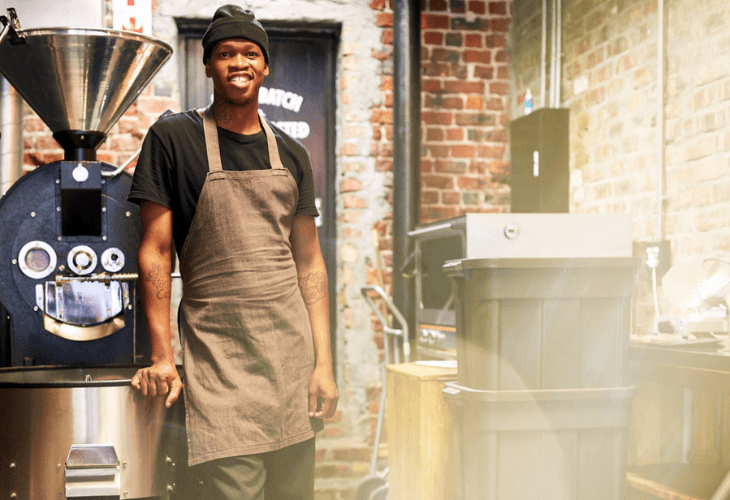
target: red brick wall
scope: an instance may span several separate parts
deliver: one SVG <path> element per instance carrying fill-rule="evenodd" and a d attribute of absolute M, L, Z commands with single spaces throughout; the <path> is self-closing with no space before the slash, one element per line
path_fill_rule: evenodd
<path fill-rule="evenodd" d="M 509 212 L 509 190 L 506 178 L 509 172 L 507 157 L 510 81 L 510 59 L 507 49 L 510 15 L 510 1 L 423 0 L 421 27 L 422 99 L 421 223 L 441 219 L 469 212 Z"/>
<path fill-rule="evenodd" d="M 421 82 L 422 106 L 421 223 L 454 216 L 468 212 L 508 212 L 509 200 L 507 150 L 508 105 L 510 90 L 510 59 L 507 49 L 510 15 L 510 1 L 422 0 L 421 13 Z M 377 158 L 377 170 L 392 171 L 393 80 L 392 73 L 381 76 L 380 84 L 383 95 L 382 105 L 372 111 L 373 134 L 372 155 Z M 392 59 L 392 10 L 385 0 L 374 0 L 370 6 L 377 11 L 377 23 L 383 27 L 382 37 L 383 51 L 374 53 L 373 57 L 384 60 Z M 386 196 L 392 202 L 392 192 Z"/>
<path fill-rule="evenodd" d="M 510 1 L 421 0 L 421 224 L 470 212 L 509 212 L 508 160 L 508 136 L 510 81 L 510 58 L 507 47 L 510 21 Z M 371 154 L 376 160 L 376 171 L 393 173 L 393 83 L 392 64 L 393 42 L 393 16 L 391 0 L 373 0 L 370 5 L 376 12 L 376 22 L 382 29 L 380 50 L 374 50 L 372 56 L 383 63 L 378 83 L 382 92 L 381 104 L 373 108 L 371 116 L 372 134 Z M 392 254 L 391 220 L 389 216 L 375 225 L 386 270 L 384 280 L 389 285 Z M 340 190 L 345 199 L 345 208 L 363 199 L 350 193 L 364 187 L 346 178 L 340 183 Z M 392 205 L 392 174 L 383 194 Z M 369 282 L 376 283 L 376 266 L 369 268 Z M 359 131 L 345 128 L 345 139 Z M 345 172 L 358 166 L 345 161 Z M 375 340 L 382 345 L 382 337 Z"/>

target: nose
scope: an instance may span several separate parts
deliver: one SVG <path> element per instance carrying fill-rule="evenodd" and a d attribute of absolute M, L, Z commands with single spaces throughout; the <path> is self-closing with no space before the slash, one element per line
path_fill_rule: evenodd
<path fill-rule="evenodd" d="M 242 67 L 246 65 L 248 61 L 244 54 L 240 53 L 236 53 L 230 60 L 230 64 L 235 67 Z"/>

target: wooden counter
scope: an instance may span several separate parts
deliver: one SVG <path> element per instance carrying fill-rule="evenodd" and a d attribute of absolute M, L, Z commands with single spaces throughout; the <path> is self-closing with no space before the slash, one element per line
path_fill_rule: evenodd
<path fill-rule="evenodd" d="M 717 486 L 730 465 L 730 340 L 723 336 L 722 341 L 714 344 L 678 346 L 674 345 L 662 346 L 633 341 L 629 349 L 629 367 L 631 380 L 638 388 L 633 404 L 628 437 L 628 459 L 629 471 L 628 486 L 638 486 L 644 479 L 649 478 L 691 498 L 709 498 L 708 491 Z M 698 482 L 700 475 L 705 477 Z"/>
<path fill-rule="evenodd" d="M 634 342 L 630 343 L 629 354 L 629 360 L 632 377 L 640 380 L 657 382 L 719 393 L 730 392 L 730 340 L 724 336 L 720 345 L 709 345 L 705 347 L 662 347 Z"/>
<path fill-rule="evenodd" d="M 390 500 L 451 500 L 455 498 L 456 486 L 455 454 L 453 440 L 453 420 L 450 405 L 444 401 L 442 393 L 445 382 L 456 380 L 457 368 L 424 365 L 417 362 L 391 365 L 387 366 L 387 424 L 389 468 L 388 475 Z"/>

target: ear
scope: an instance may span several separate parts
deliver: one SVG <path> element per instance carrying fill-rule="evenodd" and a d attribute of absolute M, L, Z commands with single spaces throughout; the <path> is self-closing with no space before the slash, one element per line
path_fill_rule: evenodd
<path fill-rule="evenodd" d="M 210 66 L 210 59 L 208 59 L 208 60 L 205 64 L 205 71 L 207 79 L 212 77 L 212 72 Z"/>
<path fill-rule="evenodd" d="M 268 76 L 269 74 L 269 67 L 267 63 L 263 73 L 264 76 Z"/>

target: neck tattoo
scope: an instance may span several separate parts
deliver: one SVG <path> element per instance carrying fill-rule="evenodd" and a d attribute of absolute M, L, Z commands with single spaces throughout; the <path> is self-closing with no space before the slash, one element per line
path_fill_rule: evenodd
<path fill-rule="evenodd" d="M 212 110 L 214 116 L 217 122 L 222 125 L 226 125 L 231 123 L 232 119 L 232 115 L 230 111 L 227 106 L 220 104 L 214 104 Z"/>

